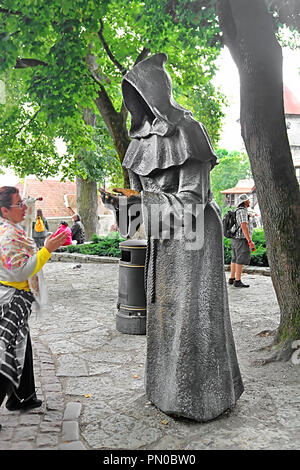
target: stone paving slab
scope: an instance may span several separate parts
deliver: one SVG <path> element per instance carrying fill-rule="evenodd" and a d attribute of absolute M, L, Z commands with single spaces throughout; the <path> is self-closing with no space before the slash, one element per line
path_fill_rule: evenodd
<path fill-rule="evenodd" d="M 252 286 L 248 289 L 228 288 L 232 322 L 238 356 L 245 387 L 245 391 L 232 413 L 210 423 L 197 423 L 168 417 L 149 403 L 144 393 L 144 371 L 146 340 L 145 335 L 124 335 L 115 329 L 116 304 L 118 284 L 118 263 L 78 263 L 77 259 L 73 262 L 60 261 L 47 263 L 44 272 L 48 285 L 51 307 L 41 320 L 32 315 L 30 322 L 34 350 L 35 372 L 38 397 L 44 401 L 42 407 L 28 412 L 8 412 L 3 405 L 0 411 L 0 421 L 3 427 L 0 437 L 0 450 L 171 450 L 289 450 L 300 449 L 300 400 L 299 395 L 300 367 L 290 363 L 272 363 L 260 368 L 253 366 L 253 361 L 262 355 L 260 349 L 270 343 L 271 338 L 256 335 L 263 330 L 276 328 L 279 320 L 278 307 L 270 277 L 249 273 L 244 275 L 245 280 Z"/>

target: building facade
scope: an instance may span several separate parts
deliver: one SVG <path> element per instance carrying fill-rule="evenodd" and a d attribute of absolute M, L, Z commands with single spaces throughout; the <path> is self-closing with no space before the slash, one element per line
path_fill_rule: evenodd
<path fill-rule="evenodd" d="M 285 113 L 286 127 L 292 155 L 294 165 L 297 179 L 300 185 L 300 100 L 284 85 L 284 95 Z"/>

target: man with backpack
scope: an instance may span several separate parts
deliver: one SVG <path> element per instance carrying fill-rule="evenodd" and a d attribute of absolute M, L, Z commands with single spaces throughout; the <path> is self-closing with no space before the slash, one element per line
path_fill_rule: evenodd
<path fill-rule="evenodd" d="M 247 209 L 250 204 L 250 198 L 245 194 L 241 194 L 238 199 L 238 205 L 235 211 L 235 223 L 233 227 L 231 227 L 231 235 L 229 235 L 231 239 L 232 256 L 231 263 L 231 275 L 229 280 L 229 284 L 235 287 L 249 287 L 249 285 L 245 284 L 241 281 L 243 266 L 250 264 L 250 259 L 251 251 L 255 251 L 255 246 L 252 240 L 252 227 L 249 221 L 249 217 Z M 225 236 L 228 236 L 225 232 L 224 229 Z"/>

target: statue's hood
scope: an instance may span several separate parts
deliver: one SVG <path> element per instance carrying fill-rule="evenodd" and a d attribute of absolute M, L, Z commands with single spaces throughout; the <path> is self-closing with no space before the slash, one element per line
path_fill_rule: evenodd
<path fill-rule="evenodd" d="M 188 159 L 193 158 L 201 162 L 210 161 L 212 167 L 218 162 L 205 128 L 202 124 L 194 119 L 191 112 L 185 109 L 175 102 L 172 93 L 172 81 L 164 66 L 167 59 L 166 53 L 159 53 L 136 64 L 124 77 L 122 81 L 122 89 L 125 105 L 131 115 L 131 125 L 129 134 L 132 139 L 122 163 L 123 167 L 140 175 L 149 175 L 153 170 L 164 169 L 174 166 L 183 165 Z"/>
<path fill-rule="evenodd" d="M 166 135 L 184 115 L 192 113 L 182 107 L 174 100 L 172 92 L 172 82 L 170 76 L 164 66 L 167 60 L 167 55 L 163 53 L 159 53 L 136 64 L 124 77 L 122 81 L 122 89 L 125 105 L 131 115 L 131 127 L 129 133 L 132 138 L 148 135 L 151 128 L 152 127 L 156 135 Z"/>

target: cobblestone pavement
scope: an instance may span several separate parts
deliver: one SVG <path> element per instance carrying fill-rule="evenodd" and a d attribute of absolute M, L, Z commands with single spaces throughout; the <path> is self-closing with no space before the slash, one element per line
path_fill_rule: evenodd
<path fill-rule="evenodd" d="M 118 264 L 77 263 L 48 262 L 44 269 L 52 306 L 42 319 L 38 320 L 33 313 L 30 320 L 32 340 L 34 349 L 35 373 L 38 397 L 44 401 L 41 408 L 26 412 L 8 412 L 3 405 L 0 411 L 0 422 L 3 428 L 0 434 L 0 450 L 37 450 L 77 449 L 184 450 L 220 449 L 233 450 L 287 449 L 292 450 L 300 448 L 300 367 L 289 362 L 283 363 L 271 363 L 262 367 L 253 366 L 253 361 L 265 355 L 260 349 L 271 342 L 271 337 L 256 335 L 263 330 L 273 329 L 277 326 L 279 318 L 278 308 L 270 277 L 253 274 L 245 274 L 243 279 L 251 285 L 249 289 L 228 288 L 233 329 L 245 390 L 234 411 L 220 419 L 205 424 L 169 418 L 148 402 L 144 392 L 143 383 L 146 337 L 142 335 L 124 335 L 115 329 L 116 304 L 118 284 Z"/>

